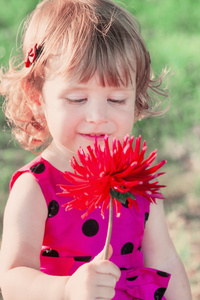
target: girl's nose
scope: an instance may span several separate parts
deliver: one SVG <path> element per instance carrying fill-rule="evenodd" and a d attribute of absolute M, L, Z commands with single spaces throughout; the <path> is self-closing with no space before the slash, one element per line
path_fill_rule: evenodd
<path fill-rule="evenodd" d="M 88 106 L 86 114 L 86 121 L 90 123 L 101 124 L 101 123 L 105 123 L 107 120 L 107 118 L 106 113 L 107 115 L 105 104 L 101 102 L 99 104 L 98 101 L 94 101 L 89 105 Z"/>

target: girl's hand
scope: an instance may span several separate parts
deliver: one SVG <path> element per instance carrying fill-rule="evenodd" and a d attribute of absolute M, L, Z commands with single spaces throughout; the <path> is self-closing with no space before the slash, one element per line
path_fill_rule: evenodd
<path fill-rule="evenodd" d="M 78 269 L 69 279 L 66 286 L 65 296 L 67 300 L 94 300 L 96 299 L 101 300 L 106 299 L 108 300 L 113 298 L 115 294 L 115 286 L 121 275 L 120 270 L 117 266 L 108 260 L 104 260 L 103 261 L 103 256 L 104 250 L 98 254 L 90 263 L 85 264 Z M 112 256 L 112 248 L 110 245 L 108 259 Z"/>

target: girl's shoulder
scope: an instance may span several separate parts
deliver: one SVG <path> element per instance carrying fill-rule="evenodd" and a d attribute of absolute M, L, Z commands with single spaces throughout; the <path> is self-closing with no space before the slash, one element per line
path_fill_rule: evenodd
<path fill-rule="evenodd" d="M 40 183 L 41 181 L 48 180 L 48 178 L 49 176 L 54 177 L 61 176 L 62 172 L 57 169 L 46 160 L 40 155 L 39 155 L 30 162 L 25 165 L 16 171 L 13 175 L 10 182 L 10 188 L 11 190 L 13 186 L 16 181 L 21 175 L 25 173 L 31 173 L 36 180 L 36 181 Z"/>
<path fill-rule="evenodd" d="M 10 183 L 10 190 L 12 189 L 14 184 L 21 175 L 25 173 L 31 173 L 31 171 L 32 167 L 33 167 L 39 163 L 41 158 L 42 157 L 38 156 L 30 162 L 23 166 L 14 173 L 11 178 Z"/>
<path fill-rule="evenodd" d="M 14 173 L 11 179 L 10 184 L 10 192 L 12 189 L 14 184 L 21 179 L 22 184 L 23 186 L 23 178 L 27 177 L 26 174 L 30 174 L 29 178 L 29 185 L 31 182 L 31 177 L 33 185 L 36 181 L 37 182 L 41 189 L 45 199 L 48 203 L 47 199 L 49 198 L 49 193 L 53 190 L 57 189 L 58 184 L 61 183 L 62 185 L 64 178 L 63 173 L 52 165 L 40 155 L 39 155 L 30 162 L 22 167 Z"/>

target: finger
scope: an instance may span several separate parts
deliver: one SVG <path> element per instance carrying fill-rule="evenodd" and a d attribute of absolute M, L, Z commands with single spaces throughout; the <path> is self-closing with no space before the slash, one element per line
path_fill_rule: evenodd
<path fill-rule="evenodd" d="M 113 299 L 113 298 L 115 295 L 115 290 L 114 288 L 106 287 L 97 287 L 97 292 L 98 298 L 95 299 L 101 299 L 101 298 L 105 300 L 106 299 Z"/>
<path fill-rule="evenodd" d="M 104 274 L 104 275 L 107 274 L 114 276 L 116 279 L 118 281 L 121 275 L 121 272 L 119 268 L 113 263 L 109 261 L 106 260 L 102 261 L 104 260 L 97 262 L 95 264 L 95 270 L 97 273 Z"/>
<path fill-rule="evenodd" d="M 105 247 L 93 260 L 93 262 L 97 262 L 98 261 L 103 260 L 104 255 L 105 251 Z M 113 246 L 109 245 L 108 256 L 108 261 L 112 255 L 113 251 L 112 247 Z"/>
<path fill-rule="evenodd" d="M 105 298 L 96 297 L 95 299 L 100 300 L 109 300 L 111 299 Z"/>
<path fill-rule="evenodd" d="M 97 286 L 106 287 L 108 287 L 115 288 L 116 284 L 117 281 L 115 276 L 108 274 L 98 274 L 97 283 L 96 281 Z"/>

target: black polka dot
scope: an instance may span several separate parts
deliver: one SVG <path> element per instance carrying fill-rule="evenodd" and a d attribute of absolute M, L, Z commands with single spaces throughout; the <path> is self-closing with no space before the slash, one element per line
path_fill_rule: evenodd
<path fill-rule="evenodd" d="M 45 167 L 44 163 L 40 163 L 30 168 L 30 170 L 34 173 L 39 174 L 43 172 L 44 172 L 45 168 Z"/>
<path fill-rule="evenodd" d="M 51 249 L 47 249 L 43 251 L 42 256 L 53 257 L 59 257 L 59 253 L 55 250 Z"/>
<path fill-rule="evenodd" d="M 48 217 L 51 218 L 55 216 L 55 214 L 56 216 L 59 210 L 59 205 L 57 201 L 53 200 L 49 203 L 48 210 Z"/>
<path fill-rule="evenodd" d="M 169 277 L 169 274 L 165 272 L 161 271 L 157 271 L 157 274 L 160 276 L 165 277 Z"/>
<path fill-rule="evenodd" d="M 129 269 L 123 267 L 119 269 L 121 270 L 124 271 L 122 270 L 127 270 Z"/>
<path fill-rule="evenodd" d="M 154 299 L 157 300 L 161 300 L 164 295 L 164 294 L 166 290 L 166 288 L 160 288 L 156 290 L 154 294 Z"/>
<path fill-rule="evenodd" d="M 137 279 L 138 277 L 139 276 L 136 276 L 128 278 L 125 280 L 132 281 L 133 281 Z"/>
<path fill-rule="evenodd" d="M 142 247 L 140 245 L 137 250 L 140 252 L 142 251 Z"/>
<path fill-rule="evenodd" d="M 129 242 L 130 243 L 127 243 L 122 247 L 121 252 L 122 255 L 128 254 L 133 252 L 134 247 L 133 243 Z"/>
<path fill-rule="evenodd" d="M 83 256 L 79 257 L 74 257 L 75 262 L 76 261 L 85 262 L 89 262 L 91 260 L 91 256 Z"/>
<path fill-rule="evenodd" d="M 149 217 L 149 213 L 147 211 L 145 214 L 145 223 L 144 223 L 146 226 L 146 222 L 147 222 Z"/>
<path fill-rule="evenodd" d="M 85 236 L 90 237 L 94 236 L 98 233 L 99 229 L 99 225 L 97 221 L 93 219 L 88 219 L 90 220 L 85 221 L 82 227 L 82 231 Z"/>

